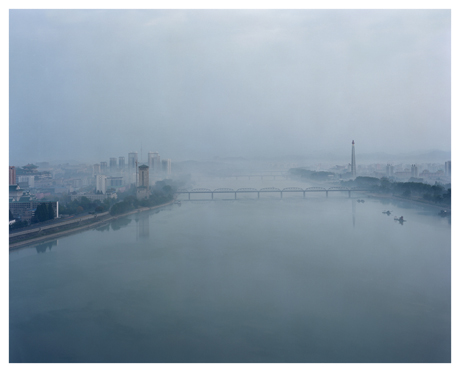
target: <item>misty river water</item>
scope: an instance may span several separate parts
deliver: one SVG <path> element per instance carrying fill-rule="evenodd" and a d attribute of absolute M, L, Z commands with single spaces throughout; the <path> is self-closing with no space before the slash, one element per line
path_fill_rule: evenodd
<path fill-rule="evenodd" d="M 275 194 L 266 194 L 259 200 L 250 195 L 233 200 L 193 201 L 119 218 L 104 226 L 11 252 L 9 256 L 9 338 L 10 362 L 451 362 L 451 227 L 447 219 L 437 216 L 437 210 L 431 207 L 369 198 L 365 195 L 308 194 L 304 200 L 301 193 L 280 198 Z M 394 221 L 393 215 L 404 215 L 405 224 Z M 392 210 L 392 216 L 383 215 L 383 210 Z M 232 194 L 214 199 L 233 198 Z"/>

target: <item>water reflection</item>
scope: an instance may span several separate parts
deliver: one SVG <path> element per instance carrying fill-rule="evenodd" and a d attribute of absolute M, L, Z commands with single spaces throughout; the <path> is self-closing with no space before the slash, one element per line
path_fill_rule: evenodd
<path fill-rule="evenodd" d="M 37 253 L 45 253 L 47 249 L 51 250 L 52 247 L 58 245 L 58 240 L 53 240 L 55 241 L 52 241 L 40 244 L 36 246 Z"/>
<path fill-rule="evenodd" d="M 137 240 L 141 239 L 143 240 L 147 238 L 149 238 L 149 213 L 139 213 L 136 219 L 137 223 L 137 232 L 136 236 Z"/>
<path fill-rule="evenodd" d="M 353 227 L 355 227 L 355 220 L 356 204 L 356 200 L 354 199 L 352 199 L 352 215 L 353 223 Z"/>
<path fill-rule="evenodd" d="M 109 224 L 106 224 L 102 226 L 96 228 L 96 230 L 102 232 L 111 230 L 110 229 L 110 228 Z"/>
<path fill-rule="evenodd" d="M 132 221 L 129 217 L 125 216 L 124 217 L 120 217 L 112 221 L 111 220 L 110 227 L 111 227 L 113 231 L 115 231 L 127 226 Z"/>

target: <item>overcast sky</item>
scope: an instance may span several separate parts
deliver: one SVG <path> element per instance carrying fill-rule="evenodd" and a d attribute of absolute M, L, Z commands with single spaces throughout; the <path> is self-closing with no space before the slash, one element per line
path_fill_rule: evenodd
<path fill-rule="evenodd" d="M 384 152 L 391 153 L 431 150 L 450 151 L 451 109 L 451 31 L 450 10 L 190 10 L 186 11 L 132 10 L 10 10 L 9 60 L 10 80 L 9 126 L 10 165 L 23 165 L 29 162 L 75 160 L 85 162 L 108 161 L 109 157 L 127 156 L 129 151 L 143 151 L 144 161 L 148 151 L 158 151 L 162 157 L 177 160 L 235 156 L 251 157 L 262 156 L 306 155 L 316 152 L 347 154 L 343 162 L 348 164 L 352 138 L 356 143 L 356 153 Z"/>

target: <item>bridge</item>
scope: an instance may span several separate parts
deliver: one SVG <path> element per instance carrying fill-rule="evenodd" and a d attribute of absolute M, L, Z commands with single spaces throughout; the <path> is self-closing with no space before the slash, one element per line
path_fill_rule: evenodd
<path fill-rule="evenodd" d="M 261 180 L 269 178 L 274 180 L 279 179 L 287 179 L 290 177 L 287 173 L 285 174 L 240 174 L 228 175 L 220 176 L 221 179 L 231 178 L 235 178 L 236 180 L 241 179 L 246 179 L 251 180 L 251 178 L 255 179 L 259 179 L 260 178 Z"/>
<path fill-rule="evenodd" d="M 281 198 L 283 198 L 283 193 L 302 193 L 304 199 L 307 192 L 308 193 L 324 193 L 327 198 L 330 192 L 347 192 L 349 197 L 351 197 L 351 192 L 356 192 L 369 191 L 368 189 L 362 188 L 331 187 L 327 188 L 321 187 L 311 187 L 304 189 L 297 187 L 289 187 L 281 189 L 274 187 L 268 187 L 260 189 L 250 188 L 240 188 L 235 190 L 230 188 L 220 188 L 213 190 L 206 188 L 196 188 L 191 190 L 183 189 L 178 189 L 175 194 L 188 194 L 188 200 L 191 200 L 191 194 L 210 194 L 213 201 L 214 197 L 214 194 L 234 194 L 234 199 L 237 200 L 237 194 L 248 193 L 257 194 L 257 198 L 260 199 L 260 193 L 279 193 Z"/>

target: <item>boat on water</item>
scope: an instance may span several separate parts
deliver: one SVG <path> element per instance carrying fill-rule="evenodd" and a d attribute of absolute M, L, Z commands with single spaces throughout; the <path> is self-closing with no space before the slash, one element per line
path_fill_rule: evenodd
<path fill-rule="evenodd" d="M 396 217 L 395 215 L 394 219 L 395 221 L 404 222 L 407 220 L 404 220 L 403 216 L 399 217 Z"/>
<path fill-rule="evenodd" d="M 389 211 L 384 211 L 381 213 L 386 214 L 389 216 L 391 213 L 391 211 L 387 210 Z"/>
<path fill-rule="evenodd" d="M 174 202 L 174 204 L 181 205 L 181 201 L 179 200 L 178 200 Z"/>

